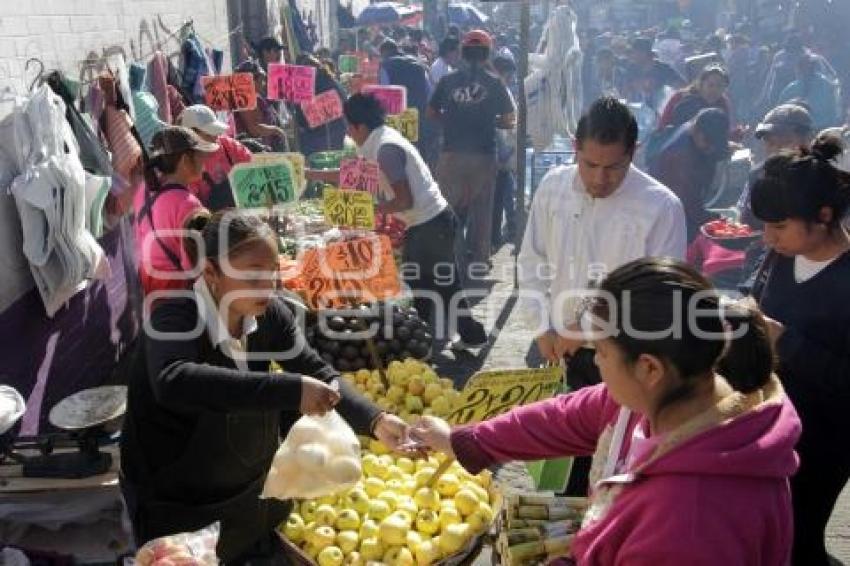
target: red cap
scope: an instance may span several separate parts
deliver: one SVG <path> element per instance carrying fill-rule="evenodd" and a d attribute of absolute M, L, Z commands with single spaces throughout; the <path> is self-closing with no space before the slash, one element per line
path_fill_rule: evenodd
<path fill-rule="evenodd" d="M 462 47 L 485 47 L 491 50 L 492 46 L 492 37 L 485 31 L 476 29 L 478 30 L 472 30 L 465 34 L 462 41 Z"/>

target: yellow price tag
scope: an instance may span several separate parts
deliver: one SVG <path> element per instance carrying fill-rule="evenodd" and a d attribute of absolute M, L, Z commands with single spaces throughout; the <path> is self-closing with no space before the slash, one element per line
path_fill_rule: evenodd
<path fill-rule="evenodd" d="M 399 114 L 387 116 L 386 121 L 389 126 L 397 130 L 410 142 L 417 142 L 419 139 L 419 117 L 418 108 L 408 108 Z"/>
<path fill-rule="evenodd" d="M 324 191 L 323 204 L 325 217 L 328 224 L 339 226 L 344 226 L 362 229 L 375 229 L 375 219 L 373 198 L 370 193 L 362 191 L 346 191 L 326 187 Z"/>
<path fill-rule="evenodd" d="M 552 397 L 560 389 L 564 376 L 564 368 L 556 367 L 533 369 L 529 368 L 508 370 L 495 370 L 479 372 L 472 376 L 462 391 L 459 399 L 447 419 L 451 423 L 456 425 L 480 422 L 504 413 L 516 407 Z"/>

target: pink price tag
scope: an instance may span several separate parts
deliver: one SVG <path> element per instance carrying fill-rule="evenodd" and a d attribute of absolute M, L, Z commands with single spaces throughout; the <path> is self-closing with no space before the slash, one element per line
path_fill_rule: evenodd
<path fill-rule="evenodd" d="M 367 85 L 362 88 L 363 94 L 371 94 L 377 98 L 387 113 L 391 115 L 400 114 L 407 109 L 406 87 L 394 85 L 384 85 L 380 86 L 374 85 Z"/>
<path fill-rule="evenodd" d="M 345 159 L 340 163 L 340 189 L 347 190 L 365 191 L 372 195 L 377 195 L 379 188 L 379 169 L 377 163 L 361 157 Z"/>
<path fill-rule="evenodd" d="M 304 114 L 309 127 L 313 129 L 343 117 L 343 112 L 342 101 L 336 90 L 330 90 L 316 96 L 311 100 L 301 103 L 301 108 Z"/>
<path fill-rule="evenodd" d="M 311 66 L 294 65 L 270 63 L 268 67 L 268 98 L 272 100 L 284 100 L 297 103 L 309 101 L 314 97 L 316 74 L 316 69 Z"/>

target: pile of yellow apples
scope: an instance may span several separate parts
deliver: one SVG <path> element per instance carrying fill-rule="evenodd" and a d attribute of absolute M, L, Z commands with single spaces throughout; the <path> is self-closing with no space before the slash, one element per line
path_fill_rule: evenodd
<path fill-rule="evenodd" d="M 377 370 L 363 370 L 341 374 L 356 386 L 364 396 L 377 404 L 381 409 L 396 414 L 408 423 L 415 422 L 421 415 L 432 415 L 440 417 L 447 417 L 460 397 L 460 392 L 454 389 L 452 379 L 440 378 L 428 364 L 414 359 L 407 359 L 402 362 L 398 361 L 391 362 L 386 371 L 389 388 L 385 387 Z"/>
<path fill-rule="evenodd" d="M 444 457 L 440 455 L 418 460 L 392 455 L 380 442 L 372 440 L 362 459 L 364 475 L 354 487 L 337 495 L 301 502 L 281 527 L 282 533 L 320 566 L 381 566 L 423 566 L 437 562 L 464 549 L 473 538 L 488 529 L 494 519 L 490 490 L 491 474 L 486 471 L 476 476 L 469 474 L 456 462 L 441 476 L 433 487 L 426 486 Z"/>

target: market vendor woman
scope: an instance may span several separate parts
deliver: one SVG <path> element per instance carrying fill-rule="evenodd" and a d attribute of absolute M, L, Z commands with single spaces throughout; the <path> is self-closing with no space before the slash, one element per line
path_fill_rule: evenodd
<path fill-rule="evenodd" d="M 288 517 L 290 503 L 259 498 L 267 472 L 282 438 L 301 415 L 323 414 L 334 407 L 357 433 L 375 436 L 392 448 L 398 445 L 407 428 L 399 418 L 382 412 L 358 394 L 307 345 L 287 305 L 274 297 L 278 265 L 277 246 L 271 229 L 256 217 L 232 211 L 194 220 L 195 238 L 188 238 L 186 248 L 192 262 L 202 261 L 203 271 L 191 290 L 163 300 L 152 314 L 141 340 L 140 356 L 130 377 L 127 413 L 121 442 L 122 486 L 138 545 L 165 535 L 196 530 L 220 520 L 221 533 L 217 551 L 223 561 L 237 564 L 279 557 L 280 548 L 272 530 Z M 286 371 L 270 374 L 270 360 L 275 360 Z"/>

